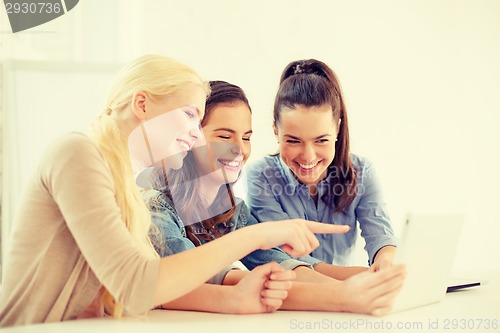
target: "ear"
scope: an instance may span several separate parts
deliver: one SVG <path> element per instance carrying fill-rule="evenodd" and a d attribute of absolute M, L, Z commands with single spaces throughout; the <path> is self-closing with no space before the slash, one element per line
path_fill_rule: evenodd
<path fill-rule="evenodd" d="M 146 119 L 146 106 L 147 96 L 144 91 L 139 91 L 135 93 L 134 94 L 132 98 L 131 107 L 133 113 L 139 120 L 143 120 Z"/>
<path fill-rule="evenodd" d="M 274 134 L 276 137 L 277 139 L 278 137 L 278 129 L 276 128 L 276 124 L 273 124 L 273 130 Z"/>
<path fill-rule="evenodd" d="M 338 135 L 340 131 L 341 119 L 339 118 L 338 122 L 337 131 L 337 135 Z"/>

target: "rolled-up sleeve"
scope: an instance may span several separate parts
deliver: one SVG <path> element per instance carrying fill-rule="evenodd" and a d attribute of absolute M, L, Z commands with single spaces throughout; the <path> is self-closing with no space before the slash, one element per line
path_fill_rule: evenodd
<path fill-rule="evenodd" d="M 307 263 L 313 267 L 319 263 L 323 262 L 323 261 L 313 257 L 309 255 L 307 256 L 305 256 L 297 258 L 299 260 Z"/>
<path fill-rule="evenodd" d="M 287 259 L 281 262 L 280 265 L 287 269 L 293 270 L 298 267 L 302 266 L 310 268 L 312 268 L 313 265 L 301 260 L 295 259 L 291 258 L 293 259 Z"/>
<path fill-rule="evenodd" d="M 373 165 L 365 161 L 361 170 L 361 183 L 358 187 L 358 191 L 361 191 L 359 202 L 355 209 L 356 216 L 361 229 L 361 234 L 366 243 L 365 248 L 369 256 L 370 264 L 372 264 L 376 253 L 383 247 L 388 245 L 397 246 L 399 241 L 394 234 L 392 226 L 382 194 L 381 188 Z"/>
<path fill-rule="evenodd" d="M 208 280 L 206 283 L 220 285 L 222 285 L 226 275 L 227 275 L 228 272 L 234 269 L 240 269 L 238 266 L 234 265 L 231 265 L 227 266 L 217 274 Z"/>
<path fill-rule="evenodd" d="M 287 254 L 278 248 L 273 248 L 266 250 L 257 250 L 253 252 L 241 259 L 241 261 L 247 268 L 251 270 L 256 267 L 270 262 L 276 262 L 285 268 L 292 270 L 300 266 L 304 266 L 312 269 L 312 265 L 304 261 L 297 259 L 292 258 Z"/>

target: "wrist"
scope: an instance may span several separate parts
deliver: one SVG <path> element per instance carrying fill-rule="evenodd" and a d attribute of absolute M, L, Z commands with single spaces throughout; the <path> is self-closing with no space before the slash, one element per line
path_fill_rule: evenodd
<path fill-rule="evenodd" d="M 333 296 L 326 298 L 330 300 L 328 307 L 329 311 L 338 312 L 349 312 L 349 298 L 345 291 L 346 290 L 344 281 L 335 280 L 329 284 L 328 282 L 327 294 Z"/>
<path fill-rule="evenodd" d="M 236 286 L 232 285 L 233 286 L 227 286 L 226 288 L 228 289 L 229 293 L 227 293 L 228 297 L 227 296 L 224 302 L 226 304 L 224 305 L 225 309 L 225 313 L 230 314 L 236 314 L 238 313 L 239 303 L 240 303 L 236 296 L 238 292 Z"/>
<path fill-rule="evenodd" d="M 375 255 L 373 262 L 373 263 L 381 261 L 387 261 L 392 262 L 394 258 L 396 249 L 396 247 L 391 245 L 386 245 L 379 249 Z"/>
<path fill-rule="evenodd" d="M 228 314 L 246 314 L 244 307 L 245 301 L 247 301 L 248 294 L 241 290 L 236 284 L 232 286 L 226 286 L 229 290 L 228 296 L 226 300 L 226 310 Z"/>
<path fill-rule="evenodd" d="M 260 224 L 256 224 L 242 228 L 240 228 L 224 236 L 225 237 L 232 236 L 236 243 L 237 243 L 236 248 L 239 250 L 243 251 L 243 255 L 240 256 L 240 258 L 256 250 L 265 248 L 265 239 L 264 234 L 258 232 L 258 227 L 259 229 Z"/>

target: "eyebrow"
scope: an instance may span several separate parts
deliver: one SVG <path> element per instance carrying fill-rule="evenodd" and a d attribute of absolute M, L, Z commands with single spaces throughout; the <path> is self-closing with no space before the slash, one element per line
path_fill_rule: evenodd
<path fill-rule="evenodd" d="M 300 138 L 289 134 L 285 134 L 282 136 L 287 137 L 288 137 L 292 139 L 299 140 L 303 140 Z M 330 137 L 333 135 L 329 134 L 325 134 L 321 135 L 312 139 L 316 140 L 326 137 Z"/>
<path fill-rule="evenodd" d="M 199 119 L 200 117 L 200 122 L 203 117 L 204 119 L 204 114 L 202 118 L 201 116 L 201 110 L 197 107 L 194 108 L 196 109 Z"/>
<path fill-rule="evenodd" d="M 200 117 L 201 115 L 201 111 L 198 107 L 193 104 L 189 104 L 191 105 L 187 105 L 181 109 L 187 110 L 185 109 L 191 109 L 189 110 L 194 109 L 197 113 L 199 118 L 202 118 Z"/>
<path fill-rule="evenodd" d="M 214 131 L 225 131 L 236 134 L 236 131 L 232 129 L 228 128 L 216 128 L 218 129 L 214 129 Z M 251 130 L 249 130 L 244 133 L 245 134 L 251 134 L 254 132 Z"/>

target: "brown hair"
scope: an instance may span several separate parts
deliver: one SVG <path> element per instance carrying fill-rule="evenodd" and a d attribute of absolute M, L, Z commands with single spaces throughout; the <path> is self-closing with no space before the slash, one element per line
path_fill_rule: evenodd
<path fill-rule="evenodd" d="M 353 165 L 350 158 L 348 120 L 341 88 L 335 73 L 323 62 L 313 59 L 294 61 L 288 64 L 281 75 L 279 89 L 275 98 L 273 114 L 273 123 L 276 128 L 280 124 L 282 107 L 294 109 L 296 105 L 302 105 L 306 107 L 328 105 L 332 106 L 333 119 L 336 123 L 340 119 L 341 121 L 337 140 L 335 146 L 336 152 L 333 160 L 329 167 L 329 175 L 331 179 L 329 192 L 333 198 L 333 202 L 336 211 L 344 211 L 354 199 L 356 192 L 356 170 Z M 339 194 L 335 194 L 333 187 L 336 183 L 345 186 L 346 190 Z"/>
<path fill-rule="evenodd" d="M 228 231 L 226 223 L 230 220 L 235 211 L 235 203 L 233 194 L 231 188 L 231 184 L 226 184 L 220 190 L 214 203 L 210 208 L 206 206 L 199 194 L 199 169 L 191 151 L 184 160 L 184 166 L 179 170 L 170 170 L 167 175 L 168 183 L 171 197 L 175 204 L 176 211 L 183 221 L 185 225 L 188 238 L 197 246 L 221 236 Z M 207 124 L 213 111 L 220 105 L 230 105 L 238 103 L 243 103 L 251 110 L 248 100 L 243 90 L 239 87 L 224 81 L 210 81 L 210 92 L 206 102 L 205 115 L 202 121 L 202 126 Z M 211 208 L 219 207 L 223 205 L 226 207 L 230 206 L 231 208 L 223 213 L 203 219 L 201 212 L 210 212 Z M 197 149 L 207 149 L 207 147 L 201 147 Z M 223 195 L 226 191 L 228 196 Z"/>

